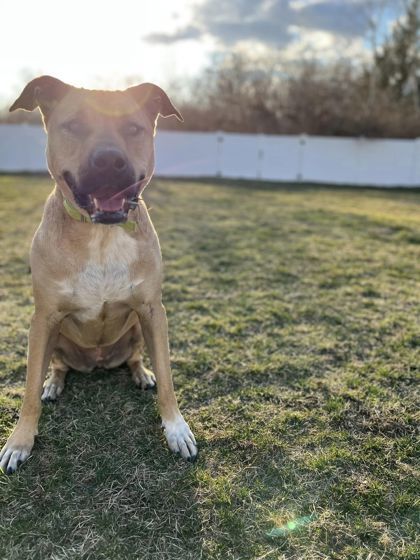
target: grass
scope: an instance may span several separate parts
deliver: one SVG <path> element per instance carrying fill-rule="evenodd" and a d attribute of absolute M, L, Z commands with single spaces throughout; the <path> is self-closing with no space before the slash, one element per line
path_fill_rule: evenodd
<path fill-rule="evenodd" d="M 416 468 L 416 378 L 420 361 L 419 310 L 420 192 L 276 186 L 262 184 L 155 180 L 146 197 L 161 240 L 166 267 L 164 298 L 168 312 L 174 377 L 181 406 L 201 446 L 199 460 L 192 466 L 171 455 L 164 444 L 153 394 L 138 392 L 125 369 L 84 375 L 71 372 L 62 400 L 44 408 L 33 456 L 15 477 L 0 476 L 0 558 L 63 559 L 222 560 L 417 559 L 419 477 Z M 33 306 L 27 260 L 29 244 L 51 184 L 46 178 L 4 176 L 0 178 L 1 214 L 1 348 L 0 435 L 3 443 L 17 419 L 24 384 L 27 331 Z"/>

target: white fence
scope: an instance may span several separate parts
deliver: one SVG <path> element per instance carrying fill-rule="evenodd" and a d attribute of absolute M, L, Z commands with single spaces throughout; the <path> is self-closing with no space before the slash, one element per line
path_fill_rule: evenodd
<path fill-rule="evenodd" d="M 273 136 L 246 134 L 183 132 L 159 131 L 156 138 L 156 174 L 161 176 L 182 177 L 217 177 L 255 179 L 275 181 L 324 183 L 373 186 L 400 186 L 409 187 L 420 186 L 420 140 L 381 140 L 304 136 Z M 42 127 L 26 125 L 0 125 L 0 171 L 6 172 L 33 171 L 45 171 L 45 135 Z"/>

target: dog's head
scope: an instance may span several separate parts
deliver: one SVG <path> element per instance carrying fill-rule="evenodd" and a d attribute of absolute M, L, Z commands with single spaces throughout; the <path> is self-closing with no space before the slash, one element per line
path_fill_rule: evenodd
<path fill-rule="evenodd" d="M 153 139 L 158 116 L 168 117 L 173 115 L 182 120 L 179 112 L 162 89 L 153 84 L 146 83 L 120 91 L 87 90 L 71 86 L 49 76 L 43 76 L 30 81 L 9 110 L 23 109 L 29 111 L 40 108 L 48 135 L 47 158 L 50 171 L 64 195 L 88 213 L 95 222 L 106 223 L 116 223 L 125 221 L 130 208 L 134 207 L 139 195 L 152 176 L 154 168 L 154 144 Z"/>

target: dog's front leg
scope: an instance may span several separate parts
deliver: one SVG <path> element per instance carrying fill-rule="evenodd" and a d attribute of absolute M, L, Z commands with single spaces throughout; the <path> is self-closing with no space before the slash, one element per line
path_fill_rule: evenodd
<path fill-rule="evenodd" d="M 36 311 L 32 318 L 29 335 L 28 363 L 25 393 L 17 425 L 0 453 L 0 468 L 8 474 L 12 474 L 22 462 L 28 458 L 34 443 L 34 438 L 37 434 L 38 422 L 41 411 L 41 393 L 47 369 L 58 337 L 60 320 L 59 313 L 45 313 Z"/>
<path fill-rule="evenodd" d="M 158 405 L 166 438 L 170 449 L 174 452 L 179 452 L 184 459 L 195 460 L 197 453 L 196 442 L 194 436 L 179 410 L 174 390 L 170 366 L 167 319 L 165 310 L 160 300 L 155 302 L 142 303 L 137 311 L 146 343 L 151 359 L 154 372 L 156 377 L 158 397 Z"/>

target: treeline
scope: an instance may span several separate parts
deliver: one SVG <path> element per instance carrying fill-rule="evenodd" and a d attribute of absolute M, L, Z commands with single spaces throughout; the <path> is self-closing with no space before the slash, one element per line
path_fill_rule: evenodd
<path fill-rule="evenodd" d="M 370 75 L 365 71 L 359 71 L 343 62 L 330 66 L 315 64 L 303 64 L 290 75 L 283 75 L 279 70 L 250 68 L 245 58 L 235 56 L 221 67 L 212 71 L 194 100 L 181 103 L 180 108 L 185 120 L 182 126 L 172 120 L 161 120 L 160 127 L 168 129 L 201 130 L 220 130 L 236 132 L 275 134 L 299 134 L 343 136 L 388 137 L 413 138 L 420 136 L 420 112 L 414 95 L 395 96 L 389 88 L 378 88 L 372 95 Z"/>
<path fill-rule="evenodd" d="M 176 85 L 168 90 L 180 108 L 185 120 L 181 125 L 174 119 L 160 119 L 159 127 L 167 129 L 240 132 L 274 134 L 297 134 L 411 138 L 420 137 L 420 0 L 406 0 L 406 14 L 394 26 L 391 33 L 381 47 L 375 49 L 372 63 L 367 65 L 357 61 L 342 61 L 331 64 L 316 62 L 287 65 L 274 53 L 269 57 L 255 59 L 242 54 L 233 54 L 206 71 L 196 82 L 190 85 L 188 95 L 176 96 Z M 2 120 L 9 122 L 39 122 L 39 115 L 19 112 L 10 115 L 3 111 Z"/>

